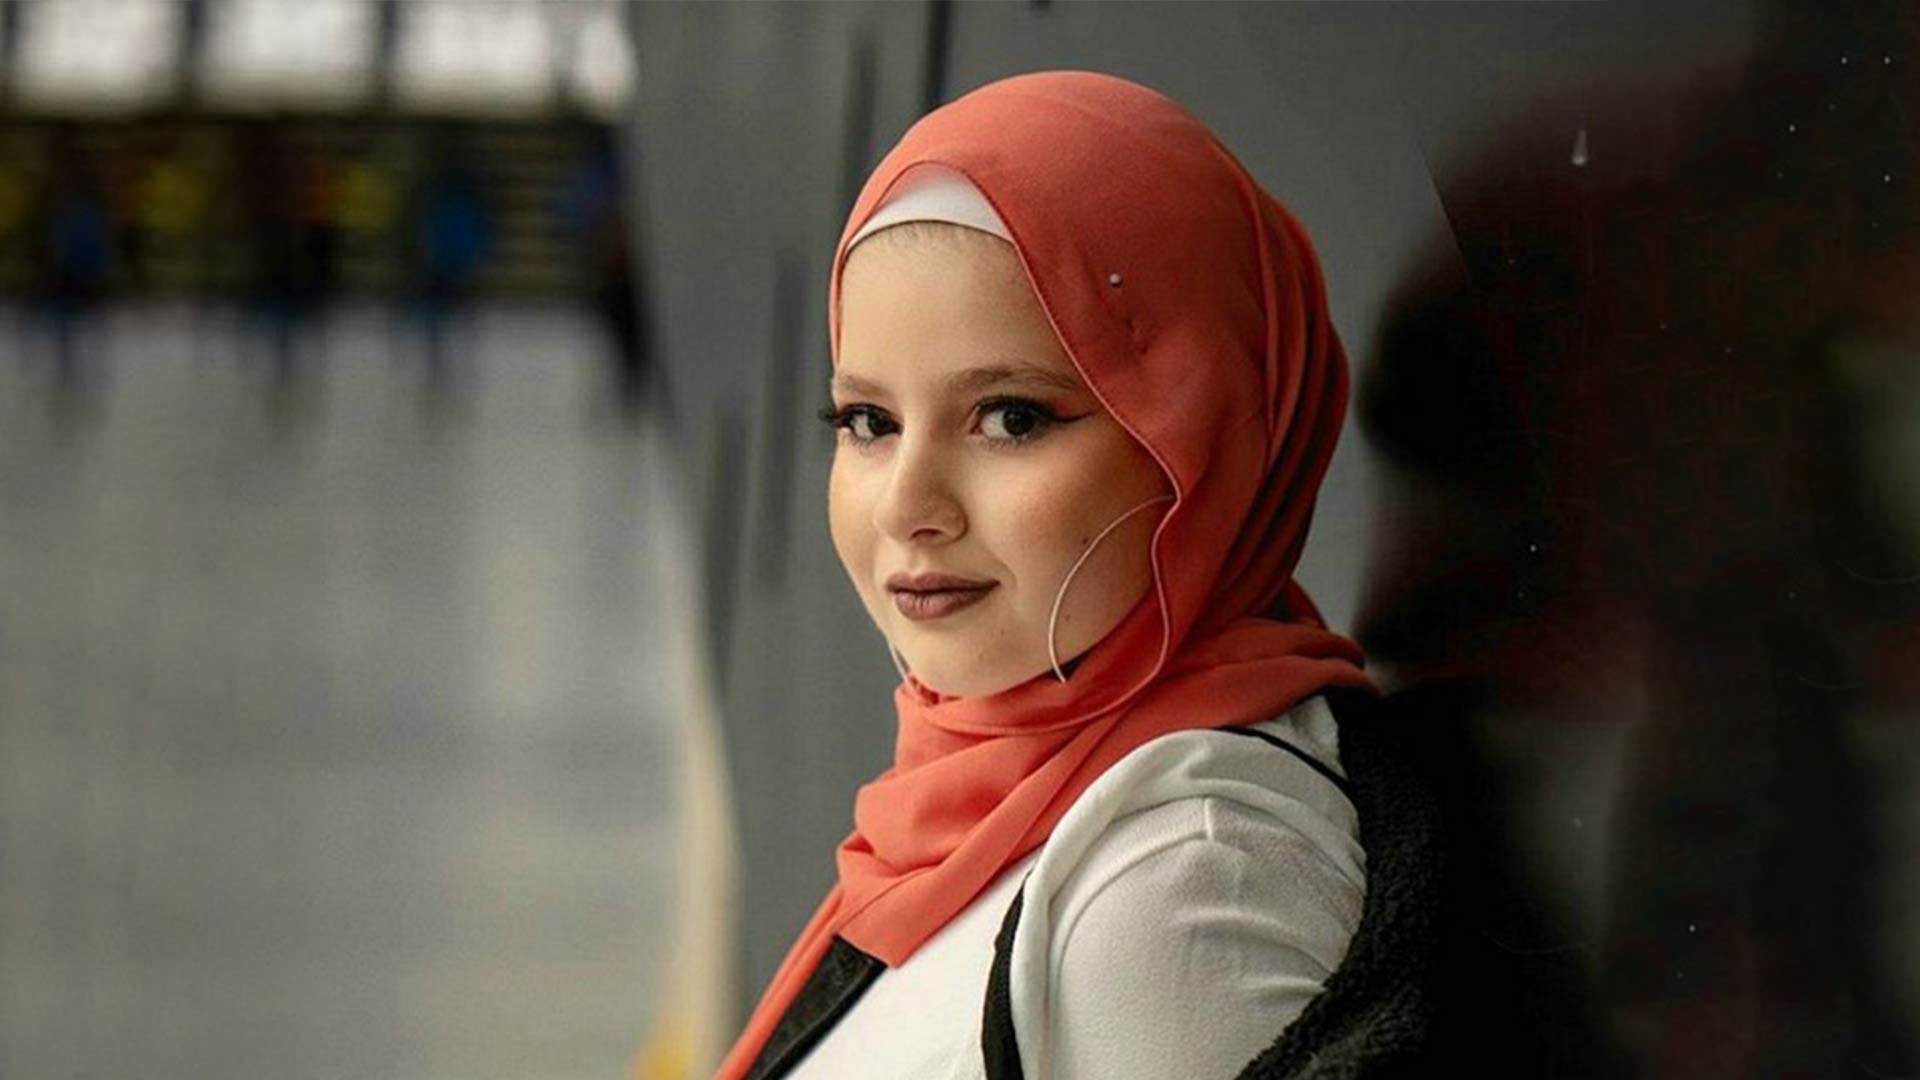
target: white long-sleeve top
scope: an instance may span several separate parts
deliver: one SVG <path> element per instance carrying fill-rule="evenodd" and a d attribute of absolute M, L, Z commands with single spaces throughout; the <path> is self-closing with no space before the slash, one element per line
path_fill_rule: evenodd
<path fill-rule="evenodd" d="M 1336 785 L 1293 753 L 1248 735 L 1194 729 L 1156 738 L 1125 756 L 1082 793 L 1041 848 L 1012 866 L 899 967 L 883 971 L 789 1075 L 797 1080 L 977 1080 L 984 1076 L 980 1027 L 995 938 L 1016 890 L 1023 906 L 1009 964 L 1009 1001 L 1027 1080 L 1116 1080 L 1232 1078 L 1298 1016 L 1342 958 L 1360 919 L 1366 876 L 1354 807 Z M 1254 729 L 1284 741 L 1342 778 L 1335 722 L 1324 698 L 1316 695 Z"/>

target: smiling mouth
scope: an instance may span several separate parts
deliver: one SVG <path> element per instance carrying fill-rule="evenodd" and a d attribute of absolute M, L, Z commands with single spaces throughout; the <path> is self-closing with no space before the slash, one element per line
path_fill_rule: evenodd
<path fill-rule="evenodd" d="M 983 599 L 998 583 L 989 583 L 984 586 L 922 590 L 892 589 L 891 594 L 896 607 L 906 617 L 915 621 L 923 621 L 943 617 L 969 607 Z"/>

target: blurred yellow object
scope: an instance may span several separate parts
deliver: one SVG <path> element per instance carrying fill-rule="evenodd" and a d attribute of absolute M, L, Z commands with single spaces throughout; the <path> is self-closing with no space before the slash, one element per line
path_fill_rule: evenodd
<path fill-rule="evenodd" d="M 337 216 L 343 226 L 360 233 L 374 235 L 383 233 L 391 229 L 399 216 L 401 199 L 397 184 L 388 172 L 360 161 L 346 167 L 340 176 L 337 194 Z"/>
<path fill-rule="evenodd" d="M 4 236 L 21 229 L 28 221 L 28 214 L 32 207 L 33 195 L 29 181 L 16 171 L 0 171 L 0 236 Z"/>
<path fill-rule="evenodd" d="M 663 1019 L 635 1057 L 630 1072 L 632 1080 L 689 1080 L 692 1075 L 692 1027 L 685 1015 L 676 1013 Z"/>
<path fill-rule="evenodd" d="M 138 218 L 143 226 L 160 233 L 181 234 L 191 231 L 204 214 L 208 201 L 205 180 L 190 166 L 180 162 L 164 161 L 155 164 L 145 177 L 140 189 Z"/>
<path fill-rule="evenodd" d="M 632 1080 L 704 1080 L 720 1063 L 739 1024 L 733 967 L 736 956 L 739 865 L 733 804 L 724 757 L 714 679 L 691 633 L 673 636 L 666 667 L 676 680 L 670 691 L 680 707 L 669 714 L 681 723 L 675 739 L 676 892 L 671 933 L 672 950 L 656 985 L 657 1008 L 629 1071 Z M 689 539 L 697 534 L 683 516 L 686 504 L 665 472 L 654 474 L 662 485 L 651 505 L 658 506 L 661 590 L 671 610 L 696 611 L 696 582 L 684 569 L 698 565 Z M 665 460 L 666 449 L 649 445 L 652 460 Z M 658 429 L 648 428 L 648 439 L 662 437 Z"/>

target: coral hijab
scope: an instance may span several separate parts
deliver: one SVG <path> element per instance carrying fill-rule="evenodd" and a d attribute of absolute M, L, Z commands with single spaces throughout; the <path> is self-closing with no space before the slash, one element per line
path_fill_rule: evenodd
<path fill-rule="evenodd" d="M 1110 765 L 1151 738 L 1181 729 L 1263 722 L 1327 686 L 1371 687 L 1358 646 L 1330 630 L 1292 576 L 1348 401 L 1347 363 L 1330 321 L 1317 261 L 1303 230 L 1197 119 L 1160 93 L 1119 78 L 1081 70 L 1023 74 L 983 86 L 922 117 L 886 156 L 862 189 L 842 232 L 831 273 L 829 328 L 837 364 L 840 278 L 850 240 L 909 168 L 932 162 L 960 171 L 986 197 L 1010 232 L 1031 284 L 1086 385 L 1166 471 L 1176 495 L 1152 539 L 1153 589 L 1060 683 L 1050 672 L 992 696 L 946 697 L 909 678 L 895 690 L 898 731 L 894 764 L 856 793 L 853 832 L 838 848 L 838 880 L 790 950 L 715 1079 L 741 1078 L 836 936 L 896 967 L 1009 866 L 1042 844 L 1073 800 Z"/>

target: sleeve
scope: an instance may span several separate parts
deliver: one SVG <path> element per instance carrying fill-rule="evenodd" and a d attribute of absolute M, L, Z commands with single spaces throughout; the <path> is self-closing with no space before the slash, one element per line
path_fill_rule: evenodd
<path fill-rule="evenodd" d="M 1127 1080 L 1181 1076 L 1201 1080 L 1233 1078 L 1297 1017 L 1341 959 L 1359 921 L 1365 882 L 1352 880 L 1303 833 L 1278 817 L 1228 800 L 1210 797 L 1183 800 L 1143 810 L 1116 821 L 1088 853 L 1080 869 L 1055 898 L 1049 1010 L 1054 1080 Z"/>

